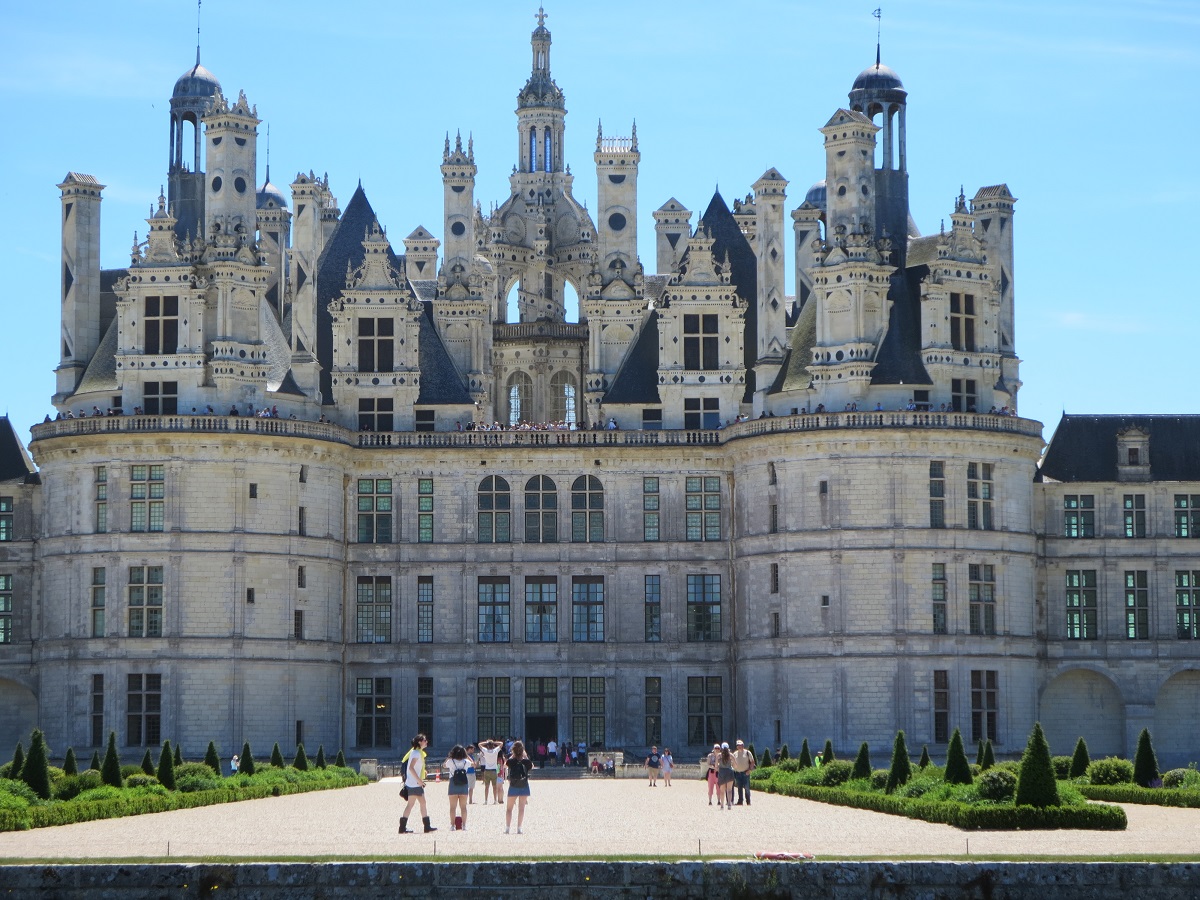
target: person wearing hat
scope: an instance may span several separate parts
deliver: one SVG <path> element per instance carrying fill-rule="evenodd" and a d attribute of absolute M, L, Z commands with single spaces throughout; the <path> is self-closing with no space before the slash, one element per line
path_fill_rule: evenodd
<path fill-rule="evenodd" d="M 743 799 L 746 806 L 750 805 L 750 781 L 749 774 L 756 766 L 756 761 L 752 752 L 745 748 L 743 740 L 736 740 L 736 750 L 732 753 L 732 766 L 734 773 L 734 780 L 738 797 L 735 805 L 743 805 Z"/>
<path fill-rule="evenodd" d="M 732 808 L 733 801 L 734 771 L 732 765 L 732 756 L 728 742 L 722 742 L 718 759 L 718 770 L 717 774 L 718 790 L 718 807 L 724 806 L 727 810 Z"/>
<path fill-rule="evenodd" d="M 720 747 L 719 743 L 714 743 L 712 750 L 704 760 L 707 767 L 706 778 L 708 785 L 708 804 L 712 805 L 714 792 L 717 786 L 717 776 L 720 751 Z"/>

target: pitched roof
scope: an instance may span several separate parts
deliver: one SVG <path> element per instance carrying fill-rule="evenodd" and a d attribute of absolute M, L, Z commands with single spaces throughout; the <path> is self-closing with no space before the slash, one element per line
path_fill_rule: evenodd
<path fill-rule="evenodd" d="M 79 394 L 100 391 L 116 391 L 118 386 L 115 357 L 118 344 L 117 321 L 110 322 L 74 393 Z"/>
<path fill-rule="evenodd" d="M 921 335 L 920 286 L 930 269 L 923 265 L 905 269 L 900 277 L 893 276 L 888 293 L 890 307 L 888 328 L 876 356 L 876 365 L 872 375 L 872 384 L 905 384 L 930 385 L 932 381 L 920 357 Z"/>
<path fill-rule="evenodd" d="M 1003 184 L 981 187 L 976 194 L 973 200 L 990 199 L 998 198 L 1003 199 L 1015 199 L 1011 193 L 1007 185 Z"/>
<path fill-rule="evenodd" d="M 35 474 L 35 469 L 8 416 L 0 416 L 0 482 L 24 479 Z"/>
<path fill-rule="evenodd" d="M 812 362 L 812 350 L 816 343 L 816 317 L 817 303 L 811 299 L 799 311 L 791 333 L 790 345 L 769 392 L 773 393 L 806 390 L 812 378 L 805 368 Z"/>
<path fill-rule="evenodd" d="M 658 313 L 650 310 L 639 334 L 630 348 L 603 400 L 603 404 L 656 404 L 661 402 L 657 384 L 659 357 Z"/>
<path fill-rule="evenodd" d="M 751 402 L 755 388 L 754 367 L 757 356 L 757 260 L 754 252 L 718 190 L 713 196 L 703 216 L 703 223 L 714 241 L 712 251 L 714 259 L 720 261 L 728 254 L 731 270 L 731 282 L 739 296 L 745 301 L 744 357 L 743 362 L 746 372 L 746 387 L 743 402 Z"/>
<path fill-rule="evenodd" d="M 1118 478 L 1117 435 L 1129 427 L 1138 427 L 1150 434 L 1149 452 L 1151 479 L 1155 481 L 1200 481 L 1200 415 L 1072 415 L 1064 413 L 1047 447 L 1035 480 L 1066 482 L 1115 482 Z"/>
<path fill-rule="evenodd" d="M 433 303 L 423 303 L 423 314 L 419 321 L 419 335 L 418 362 L 421 382 L 417 403 L 422 405 L 441 404 L 472 404 L 473 401 L 443 343 L 433 320 Z"/>

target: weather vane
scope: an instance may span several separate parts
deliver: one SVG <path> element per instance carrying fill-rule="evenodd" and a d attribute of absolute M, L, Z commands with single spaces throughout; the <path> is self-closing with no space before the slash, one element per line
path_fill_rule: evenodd
<path fill-rule="evenodd" d="M 539 6 L 539 11 L 534 15 L 538 20 L 539 26 L 544 26 L 544 20 L 548 14 L 544 13 L 544 7 Z"/>
<path fill-rule="evenodd" d="M 881 27 L 881 21 L 882 11 L 880 7 L 873 10 L 872 15 L 877 19 L 877 55 L 876 66 L 880 66 L 880 49 Z"/>

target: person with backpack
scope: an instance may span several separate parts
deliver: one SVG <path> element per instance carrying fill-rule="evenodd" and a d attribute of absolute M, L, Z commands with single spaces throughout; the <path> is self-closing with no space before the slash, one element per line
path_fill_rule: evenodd
<path fill-rule="evenodd" d="M 528 779 L 530 772 L 536 767 L 526 754 L 523 742 L 517 741 L 513 744 L 511 758 L 507 761 L 508 781 L 508 799 L 506 809 L 506 821 L 505 834 L 510 833 L 512 815 L 514 803 L 518 809 L 517 834 L 522 834 L 523 819 L 530 792 Z"/>
<path fill-rule="evenodd" d="M 449 798 L 451 830 L 465 831 L 467 816 L 466 802 L 469 792 L 469 784 L 468 771 L 472 766 L 467 753 L 462 745 L 455 744 L 443 766 L 448 770 L 449 778 L 448 794 Z"/>

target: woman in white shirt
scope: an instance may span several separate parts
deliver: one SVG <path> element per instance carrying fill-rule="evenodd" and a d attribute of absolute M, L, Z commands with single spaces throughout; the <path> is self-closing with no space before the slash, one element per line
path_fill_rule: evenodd
<path fill-rule="evenodd" d="M 407 802 L 399 824 L 399 834 L 412 833 L 407 828 L 409 815 L 414 805 L 419 803 L 425 833 L 438 830 L 431 825 L 427 809 L 424 786 L 425 782 L 425 762 L 428 739 L 424 734 L 418 734 L 413 739 L 411 748 L 404 758 L 405 772 L 404 786 L 407 796 Z"/>
<path fill-rule="evenodd" d="M 450 809 L 451 830 L 466 830 L 466 803 L 469 792 L 468 770 L 473 766 L 464 747 L 455 744 L 444 764 L 449 774 L 449 783 L 448 790 Z"/>

